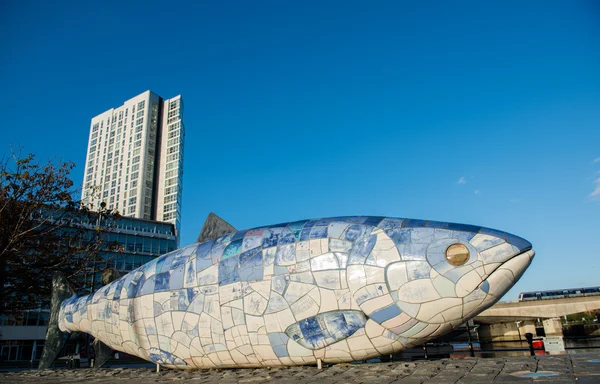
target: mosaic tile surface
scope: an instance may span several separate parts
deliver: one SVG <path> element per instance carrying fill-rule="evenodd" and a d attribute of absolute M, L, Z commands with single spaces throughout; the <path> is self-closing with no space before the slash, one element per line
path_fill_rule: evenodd
<path fill-rule="evenodd" d="M 504 232 L 468 225 L 419 220 L 362 216 L 307 220 L 235 232 L 201 244 L 197 243 L 164 255 L 122 277 L 89 296 L 74 297 L 62 303 L 58 327 L 64 332 L 88 332 L 112 348 L 172 368 L 248 367 L 314 364 L 319 359 L 330 363 L 354 361 L 391 353 L 420 344 L 446 333 L 495 303 L 521 276 L 532 260 L 534 253 L 526 240 Z"/>

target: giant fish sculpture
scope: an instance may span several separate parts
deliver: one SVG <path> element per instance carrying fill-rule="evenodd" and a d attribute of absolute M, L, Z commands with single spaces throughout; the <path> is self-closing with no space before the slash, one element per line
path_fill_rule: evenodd
<path fill-rule="evenodd" d="M 88 296 L 72 297 L 61 304 L 58 323 L 61 331 L 89 333 L 112 349 L 125 352 L 170 368 L 254 367 L 348 362 L 389 354 L 435 339 L 470 319 L 499 300 L 522 275 L 534 256 L 531 244 L 526 240 L 501 231 L 468 225 L 407 219 L 359 216 L 298 221 L 230 233 L 168 253 L 131 272 Z"/>

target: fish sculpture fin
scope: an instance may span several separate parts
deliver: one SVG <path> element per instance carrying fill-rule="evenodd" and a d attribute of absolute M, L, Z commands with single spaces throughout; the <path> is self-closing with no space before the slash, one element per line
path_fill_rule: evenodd
<path fill-rule="evenodd" d="M 324 348 L 330 345 L 346 338 L 353 334 L 359 329 L 364 327 L 368 319 L 362 311 L 352 310 L 337 310 L 335 311 L 327 312 L 302 320 L 287 327 L 285 334 L 291 339 L 304 347 L 312 350 Z M 282 341 L 273 344 L 286 344 Z M 270 339 L 274 334 L 269 334 Z"/>
<path fill-rule="evenodd" d="M 207 217 L 198 237 L 196 242 L 200 243 L 217 239 L 219 237 L 237 231 L 234 227 L 218 216 L 211 212 Z"/>
<path fill-rule="evenodd" d="M 62 332 L 58 326 L 58 318 L 62 302 L 67 299 L 76 296 L 72 288 L 65 277 L 61 272 L 56 271 L 52 273 L 52 288 L 50 306 L 50 314 L 42 356 L 39 364 L 38 369 L 46 369 L 50 368 L 62 350 L 66 341 L 69 337 L 69 334 Z"/>

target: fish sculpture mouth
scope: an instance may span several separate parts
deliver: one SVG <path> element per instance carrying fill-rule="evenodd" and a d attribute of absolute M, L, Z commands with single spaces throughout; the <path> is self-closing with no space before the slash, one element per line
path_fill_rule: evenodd
<path fill-rule="evenodd" d="M 535 256 L 535 252 L 530 246 L 529 248 L 520 253 L 517 254 L 502 263 L 487 276 L 481 283 L 478 288 L 490 293 L 500 299 L 520 278 L 523 275 Z"/>

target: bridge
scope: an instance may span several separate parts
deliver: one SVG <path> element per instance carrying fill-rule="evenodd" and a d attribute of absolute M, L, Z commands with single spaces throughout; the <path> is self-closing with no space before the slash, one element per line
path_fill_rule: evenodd
<path fill-rule="evenodd" d="M 480 323 L 515 322 L 515 321 L 539 319 L 556 318 L 571 314 L 596 310 L 600 309 L 600 296 L 591 296 L 587 297 L 565 298 L 558 299 L 537 300 L 518 302 L 499 302 L 481 313 L 475 318 L 475 322 Z"/>
<path fill-rule="evenodd" d="M 480 325 L 478 329 L 480 340 L 485 341 L 497 341 L 520 340 L 525 333 L 536 334 L 536 321 L 541 318 L 546 335 L 563 336 L 561 317 L 576 313 L 600 310 L 600 296 L 583 297 L 554 299 L 517 302 L 499 302 L 481 313 L 473 320 Z"/>

